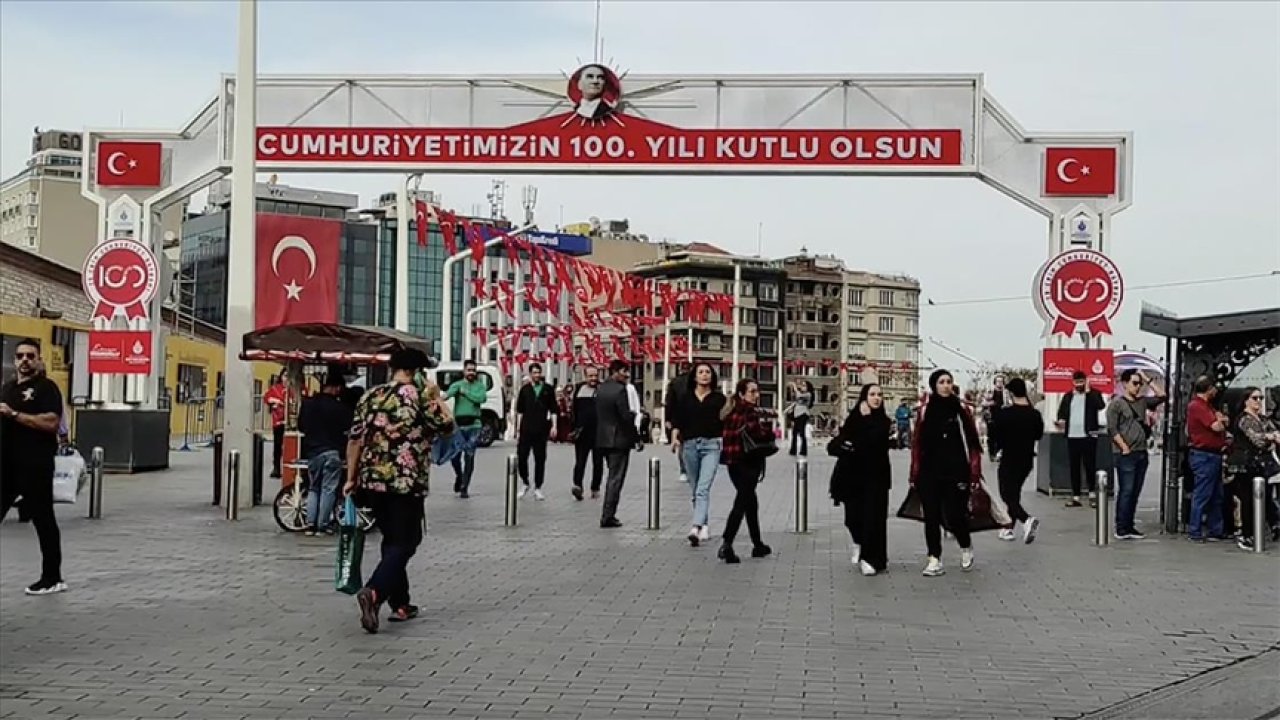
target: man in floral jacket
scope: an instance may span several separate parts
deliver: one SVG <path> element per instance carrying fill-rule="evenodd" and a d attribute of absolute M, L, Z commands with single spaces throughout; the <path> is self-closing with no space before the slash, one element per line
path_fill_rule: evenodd
<path fill-rule="evenodd" d="M 344 494 L 365 491 L 382 535 L 380 563 L 356 597 L 360 608 L 362 628 L 371 633 L 378 632 L 380 608 L 385 601 L 390 606 L 392 622 L 414 619 L 419 609 L 410 603 L 407 565 L 421 542 L 425 497 L 428 493 L 431 443 L 434 437 L 452 430 L 452 421 L 435 387 L 421 381 L 418 372 L 429 363 L 425 353 L 407 349 L 395 353 L 390 357 L 391 381 L 366 392 L 357 405 L 347 450 L 348 471 Z"/>

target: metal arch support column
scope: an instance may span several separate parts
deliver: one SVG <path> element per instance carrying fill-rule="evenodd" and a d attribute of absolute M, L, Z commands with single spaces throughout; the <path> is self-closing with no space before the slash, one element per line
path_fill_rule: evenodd
<path fill-rule="evenodd" d="M 410 209 L 409 184 L 416 179 L 421 180 L 422 174 L 409 174 L 397 188 L 397 215 L 395 257 L 394 294 L 394 326 L 396 330 L 409 333 L 410 303 L 409 283 L 410 273 L 409 269 L 410 259 L 410 218 L 412 214 Z"/>

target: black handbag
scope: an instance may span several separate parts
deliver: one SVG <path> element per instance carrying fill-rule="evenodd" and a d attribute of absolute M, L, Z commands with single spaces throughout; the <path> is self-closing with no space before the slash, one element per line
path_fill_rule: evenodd
<path fill-rule="evenodd" d="M 772 432 L 767 440 L 758 440 L 750 435 L 747 428 L 745 427 L 740 431 L 741 435 L 744 455 L 753 459 L 762 459 L 767 458 L 775 454 L 779 451 L 775 436 Z"/>

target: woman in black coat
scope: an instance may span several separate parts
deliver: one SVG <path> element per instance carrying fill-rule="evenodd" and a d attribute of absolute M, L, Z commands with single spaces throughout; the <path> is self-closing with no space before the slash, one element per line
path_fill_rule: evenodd
<path fill-rule="evenodd" d="M 863 385 L 858 402 L 848 416 L 831 446 L 838 459 L 831 478 L 831 495 L 836 504 L 844 505 L 845 521 L 853 542 L 853 564 L 859 567 L 863 575 L 872 576 L 887 569 L 887 531 L 888 503 L 891 475 L 889 456 L 892 423 L 885 410 L 882 392 L 878 384 Z"/>

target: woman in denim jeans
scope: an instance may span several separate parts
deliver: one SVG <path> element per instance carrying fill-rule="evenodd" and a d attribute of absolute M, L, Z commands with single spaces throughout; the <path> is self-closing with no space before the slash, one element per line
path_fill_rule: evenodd
<path fill-rule="evenodd" d="M 691 490 L 693 510 L 692 525 L 688 538 L 691 545 L 697 547 L 701 542 L 709 540 L 709 505 L 711 488 L 720 462 L 723 422 L 720 416 L 727 399 L 719 389 L 718 375 L 708 363 L 697 363 L 690 374 L 687 389 L 677 400 L 676 411 L 673 417 L 673 451 L 682 457 L 687 480 Z"/>

